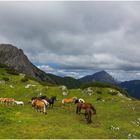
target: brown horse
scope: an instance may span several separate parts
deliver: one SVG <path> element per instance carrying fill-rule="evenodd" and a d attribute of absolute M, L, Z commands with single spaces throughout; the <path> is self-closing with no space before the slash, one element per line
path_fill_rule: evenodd
<path fill-rule="evenodd" d="M 0 102 L 1 104 L 4 103 L 8 105 L 12 104 L 13 106 L 15 99 L 11 98 L 0 98 Z"/>
<path fill-rule="evenodd" d="M 86 121 L 87 119 L 87 123 L 91 123 L 93 121 L 91 120 L 92 114 L 92 109 L 90 108 L 86 108 L 85 111 L 85 115 L 84 113 L 85 117 Z"/>
<path fill-rule="evenodd" d="M 81 113 L 81 109 L 84 109 L 85 111 L 85 117 L 87 121 L 87 123 L 91 123 L 92 122 L 91 119 L 92 114 L 96 114 L 96 110 L 92 104 L 90 103 L 84 103 L 78 102 L 80 103 L 77 103 L 76 113 L 79 114 Z"/>
<path fill-rule="evenodd" d="M 36 108 L 38 112 L 39 109 L 41 113 L 42 111 L 45 115 L 46 113 L 46 105 L 47 107 L 49 103 L 45 100 L 42 100 L 36 99 L 32 101 L 32 107 Z"/>
<path fill-rule="evenodd" d="M 77 102 L 77 107 L 76 111 L 77 115 L 79 113 L 80 115 L 81 109 L 85 109 L 86 110 L 88 108 L 92 109 L 94 115 L 95 113 L 96 115 L 96 110 L 91 103 L 83 103 L 79 102 L 78 104 Z"/>
<path fill-rule="evenodd" d="M 62 104 L 65 105 L 65 103 L 74 103 L 77 98 L 78 97 L 73 97 L 71 98 L 66 98 L 62 100 Z"/>

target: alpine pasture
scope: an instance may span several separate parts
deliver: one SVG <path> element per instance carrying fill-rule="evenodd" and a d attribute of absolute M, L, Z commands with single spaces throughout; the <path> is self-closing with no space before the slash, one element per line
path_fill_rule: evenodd
<path fill-rule="evenodd" d="M 25 105 L 12 105 L 0 104 L 0 139 L 17 139 L 21 138 L 24 139 L 28 138 L 45 139 L 50 138 L 54 139 L 58 138 L 62 139 L 67 138 L 75 139 L 73 138 L 90 139 L 97 139 L 106 138 L 117 139 L 121 138 L 125 139 L 130 138 L 140 138 L 140 101 L 130 99 L 119 93 L 115 95 L 110 93 L 113 89 L 107 87 L 102 88 L 98 87 L 90 87 L 94 92 L 90 95 L 85 92 L 81 89 L 68 89 L 68 95 L 64 97 L 62 89 L 60 86 L 47 85 L 43 85 L 36 81 L 28 79 L 24 79 L 24 75 L 22 74 L 16 75 L 8 73 L 5 68 L 0 68 L 0 98 L 13 98 L 18 101 L 23 101 Z M 87 102 L 92 103 L 95 108 L 96 108 L 97 114 L 92 116 L 92 124 L 87 124 L 83 114 L 80 115 L 76 115 L 76 104 L 70 104 L 62 105 L 62 99 L 75 96 L 83 99 Z M 47 115 L 36 111 L 29 102 L 32 97 L 41 95 L 45 95 L 49 97 L 53 96 L 57 97 L 58 101 L 56 101 L 53 108 L 47 109 Z M 85 112 L 82 110 L 83 113 Z"/>

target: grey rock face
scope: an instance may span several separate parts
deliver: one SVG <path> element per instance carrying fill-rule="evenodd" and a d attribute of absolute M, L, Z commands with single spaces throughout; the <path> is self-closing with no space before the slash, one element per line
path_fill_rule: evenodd
<path fill-rule="evenodd" d="M 46 73 L 39 69 L 31 63 L 27 57 L 24 53 L 23 50 L 19 49 L 16 47 L 10 44 L 0 44 L 0 64 L 4 64 L 10 67 L 11 68 L 16 70 L 20 72 L 31 76 L 38 79 L 39 80 L 46 81 L 44 82 L 54 83 L 52 79 L 48 76 L 47 75 Z"/>

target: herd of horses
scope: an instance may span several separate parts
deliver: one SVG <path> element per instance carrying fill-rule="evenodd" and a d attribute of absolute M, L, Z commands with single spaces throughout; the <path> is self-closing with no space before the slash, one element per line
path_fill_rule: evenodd
<path fill-rule="evenodd" d="M 91 123 L 93 121 L 91 120 L 92 114 L 96 114 L 96 110 L 92 104 L 90 103 L 86 103 L 84 99 L 78 99 L 77 97 L 73 97 L 71 98 L 66 98 L 62 100 L 62 105 L 69 104 L 73 104 L 73 103 L 77 104 L 76 109 L 76 114 L 81 114 L 81 109 L 84 109 L 85 111 L 84 115 L 86 120 L 87 120 L 87 123 Z M 53 108 L 55 101 L 58 101 L 58 99 L 56 99 L 56 96 L 53 96 L 50 98 L 46 96 L 38 96 L 40 97 L 36 96 L 38 97 L 32 97 L 30 101 L 28 102 L 32 104 L 32 107 L 36 109 L 37 111 L 42 112 L 45 114 L 47 114 L 47 108 Z M 17 101 L 13 98 L 0 98 L 0 102 L 1 104 L 12 105 L 16 104 L 17 105 L 24 105 L 24 102 L 22 101 Z"/>
<path fill-rule="evenodd" d="M 96 114 L 96 110 L 92 104 L 91 103 L 87 103 L 83 100 L 85 99 L 77 99 L 77 97 L 73 97 L 71 98 L 66 98 L 62 100 L 62 104 L 64 105 L 66 104 L 70 104 L 74 103 L 77 104 L 76 110 L 76 114 L 81 114 L 81 109 L 84 109 L 85 111 L 84 115 L 87 122 L 87 123 L 91 123 L 93 121 L 91 120 L 92 114 Z M 47 114 L 46 109 L 52 107 L 53 109 L 54 102 L 57 101 L 56 96 L 54 96 L 50 98 L 49 98 L 46 96 L 42 96 L 38 97 L 32 97 L 30 102 L 31 102 L 33 109 L 34 107 L 37 111 L 44 112 L 42 113 Z"/>

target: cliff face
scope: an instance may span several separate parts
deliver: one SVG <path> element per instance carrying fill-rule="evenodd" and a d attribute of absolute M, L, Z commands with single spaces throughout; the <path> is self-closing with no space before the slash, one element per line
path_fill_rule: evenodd
<path fill-rule="evenodd" d="M 4 64 L 11 68 L 23 73 L 31 76 L 38 79 L 39 80 L 46 81 L 44 82 L 54 83 L 54 81 L 48 76 L 47 75 L 45 72 L 39 69 L 31 63 L 27 57 L 24 53 L 23 50 L 19 49 L 16 47 L 9 44 L 0 44 L 0 64 Z"/>

